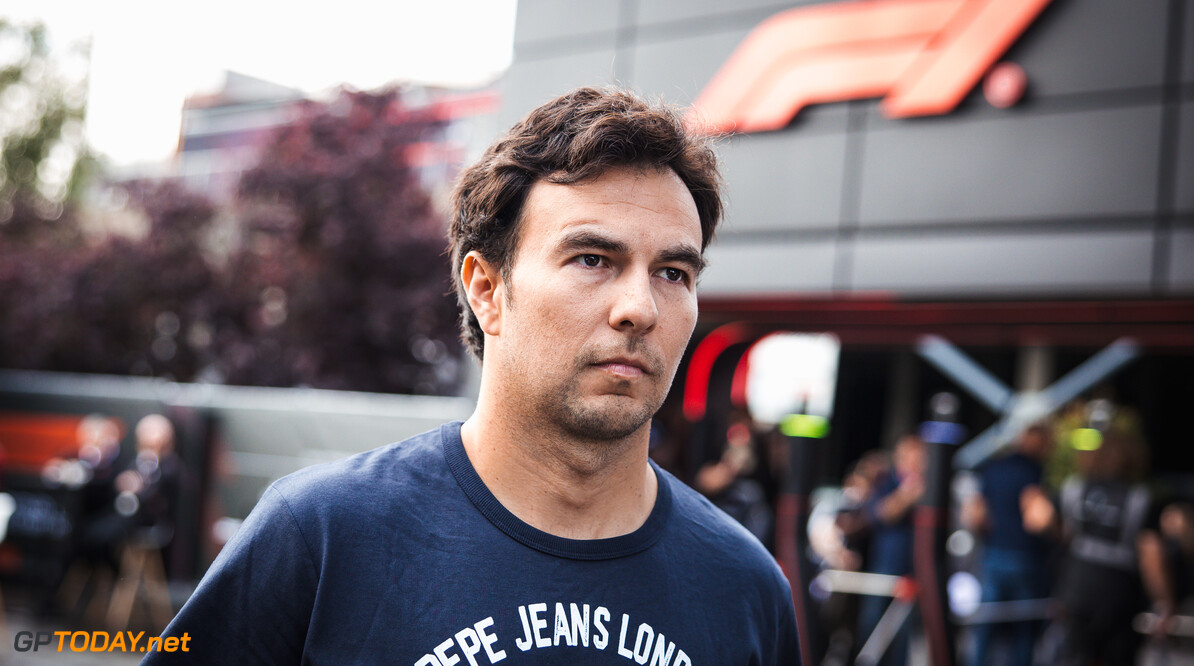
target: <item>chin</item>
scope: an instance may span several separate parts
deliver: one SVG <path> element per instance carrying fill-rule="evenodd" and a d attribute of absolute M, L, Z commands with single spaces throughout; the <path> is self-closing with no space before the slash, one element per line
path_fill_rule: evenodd
<path fill-rule="evenodd" d="M 610 396 L 606 396 L 597 404 L 578 405 L 574 403 L 561 405 L 561 412 L 556 420 L 563 430 L 576 437 L 591 440 L 609 441 L 626 439 L 637 432 L 649 423 L 657 408 L 637 400 L 625 398 L 610 400 Z"/>

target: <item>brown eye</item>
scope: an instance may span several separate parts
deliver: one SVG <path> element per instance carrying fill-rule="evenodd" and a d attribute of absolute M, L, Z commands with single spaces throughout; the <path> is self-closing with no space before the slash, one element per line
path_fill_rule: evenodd
<path fill-rule="evenodd" d="M 682 270 L 674 268 L 665 268 L 664 273 L 665 279 L 672 282 L 685 282 L 686 274 Z"/>
<path fill-rule="evenodd" d="M 597 255 L 589 254 L 581 255 L 581 259 L 585 266 L 592 267 L 596 267 L 600 265 L 601 261 L 601 257 Z"/>

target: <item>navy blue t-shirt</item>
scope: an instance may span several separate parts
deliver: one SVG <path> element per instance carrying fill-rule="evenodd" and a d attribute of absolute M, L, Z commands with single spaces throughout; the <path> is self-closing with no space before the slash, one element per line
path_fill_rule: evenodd
<path fill-rule="evenodd" d="M 871 572 L 892 575 L 909 575 L 912 571 L 913 531 L 911 513 L 911 509 L 894 522 L 889 523 L 879 518 L 879 507 L 885 499 L 899 488 L 900 480 L 894 473 L 886 473 L 877 479 L 873 493 L 864 506 L 865 514 L 870 522 L 872 531 L 870 543 L 870 560 L 869 564 Z"/>
<path fill-rule="evenodd" d="M 644 525 L 628 535 L 598 540 L 568 540 L 535 529 L 506 510 L 483 484 L 464 451 L 458 422 L 339 462 L 304 469 L 273 484 L 163 635 L 188 637 L 189 652 L 153 653 L 142 663 L 398 664 L 406 666 L 478 666 L 490 664 L 645 664 L 667 666 L 789 665 L 799 663 L 795 618 L 788 583 L 773 559 L 754 537 L 703 498 L 652 463 L 659 481 L 656 504 Z"/>
<path fill-rule="evenodd" d="M 1042 554 L 1046 545 L 1041 537 L 1029 533 L 1024 529 L 1020 501 L 1020 497 L 1024 489 L 1031 485 L 1039 486 L 1042 481 L 1042 469 L 1039 463 L 1019 452 L 992 460 L 981 467 L 978 472 L 982 495 L 986 504 L 989 528 L 986 538 L 987 548 L 1019 551 L 1034 554 Z"/>

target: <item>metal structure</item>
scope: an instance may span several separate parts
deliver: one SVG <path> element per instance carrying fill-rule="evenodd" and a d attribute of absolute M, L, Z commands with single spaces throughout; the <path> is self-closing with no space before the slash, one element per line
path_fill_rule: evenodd
<path fill-rule="evenodd" d="M 917 354 L 946 375 L 992 411 L 1001 416 L 999 421 L 964 445 L 954 458 L 954 467 L 961 469 L 973 469 L 1016 438 L 1035 422 L 1051 414 L 1140 355 L 1140 348 L 1132 338 L 1120 338 L 1044 390 L 1037 392 L 1015 392 L 951 343 L 937 336 L 924 336 L 917 346 Z"/>

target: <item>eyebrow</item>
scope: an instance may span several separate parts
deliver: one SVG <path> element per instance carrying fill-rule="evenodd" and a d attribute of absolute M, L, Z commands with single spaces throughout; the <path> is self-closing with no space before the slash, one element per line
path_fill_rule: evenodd
<path fill-rule="evenodd" d="M 559 250 L 577 252 L 585 250 L 596 250 L 611 254 L 630 254 L 630 247 L 625 243 L 591 231 L 579 230 L 565 235 L 558 244 Z M 661 251 L 655 260 L 670 263 L 678 263 L 686 265 L 695 274 L 700 274 L 706 266 L 706 262 L 701 253 L 688 244 L 678 244 Z"/>
<path fill-rule="evenodd" d="M 613 254 L 628 254 L 630 249 L 627 244 L 590 231 L 575 231 L 566 235 L 558 244 L 559 250 L 566 251 L 597 250 Z"/>
<path fill-rule="evenodd" d="M 695 275 L 699 275 L 705 268 L 707 262 L 699 252 L 690 246 L 686 245 L 679 245 L 667 249 L 660 253 L 659 260 L 670 263 L 680 263 L 688 266 Z"/>

